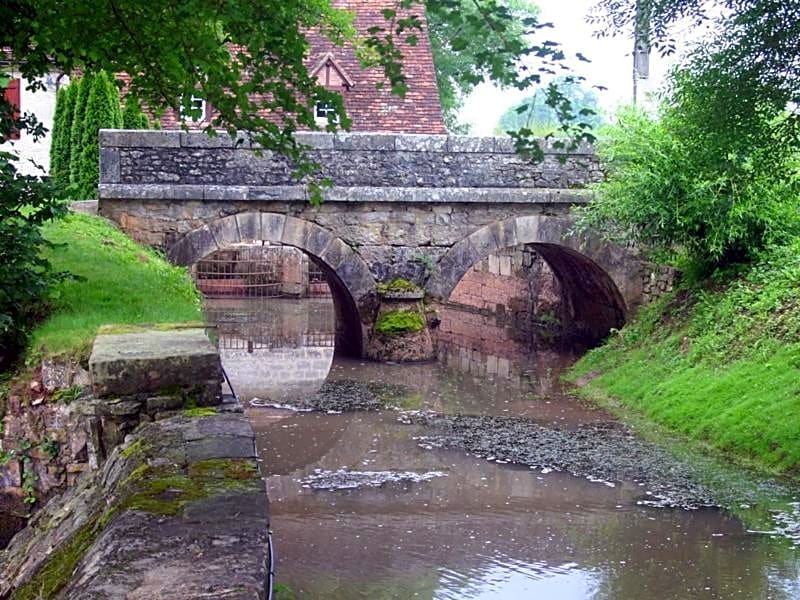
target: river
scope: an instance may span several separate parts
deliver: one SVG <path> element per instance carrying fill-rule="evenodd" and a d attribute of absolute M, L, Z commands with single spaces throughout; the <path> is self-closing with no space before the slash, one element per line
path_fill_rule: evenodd
<path fill-rule="evenodd" d="M 570 470 L 499 462 L 497 457 L 431 443 L 427 424 L 400 418 L 407 409 L 449 415 L 496 415 L 503 424 L 518 417 L 564 436 L 587 427 L 615 427 L 610 416 L 574 400 L 559 382 L 558 374 L 573 358 L 544 354 L 513 358 L 511 367 L 489 377 L 469 361 L 407 365 L 377 364 L 333 356 L 333 309 L 326 300 L 209 300 L 209 316 L 220 324 L 223 360 L 255 429 L 268 489 L 277 558 L 277 581 L 290 587 L 296 598 L 325 599 L 615 599 L 800 599 L 800 553 L 788 540 L 750 532 L 732 513 L 716 508 L 659 508 L 647 502 L 650 483 L 641 478 L 616 480 L 566 473 Z M 298 412 L 264 405 L 292 403 L 310 396 L 369 393 L 394 408 L 371 411 Z M 459 356 L 459 348 L 446 348 L 443 356 Z M 597 462 L 615 461 L 598 450 Z M 281 332 L 267 340 L 264 331 Z M 246 344 L 248 328 L 256 332 Z"/>

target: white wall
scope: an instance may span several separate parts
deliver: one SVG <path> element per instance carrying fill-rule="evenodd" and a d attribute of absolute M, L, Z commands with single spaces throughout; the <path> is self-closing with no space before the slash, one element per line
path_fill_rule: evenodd
<path fill-rule="evenodd" d="M 20 156 L 16 166 L 21 173 L 32 175 L 44 175 L 49 173 L 49 154 L 57 88 L 56 84 L 59 73 L 52 73 L 41 79 L 47 90 L 38 90 L 34 93 L 27 89 L 29 81 L 23 80 L 21 84 L 20 96 L 22 113 L 33 113 L 49 132 L 36 142 L 32 135 L 23 131 L 19 140 L 12 140 L 0 145 L 0 150 L 13 152 Z M 65 75 L 57 84 L 63 88 L 70 80 Z M 19 73 L 12 69 L 7 73 L 13 78 L 20 78 Z M 40 170 L 36 165 L 43 167 Z"/>

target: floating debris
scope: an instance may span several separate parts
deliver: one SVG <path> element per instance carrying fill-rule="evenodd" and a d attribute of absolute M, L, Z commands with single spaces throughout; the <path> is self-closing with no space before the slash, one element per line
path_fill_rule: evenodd
<path fill-rule="evenodd" d="M 395 483 L 417 483 L 426 481 L 434 478 L 448 476 L 442 471 L 432 471 L 420 473 L 411 471 L 353 471 L 346 469 L 341 469 L 334 471 L 316 469 L 313 474 L 300 480 L 301 485 L 306 488 L 325 490 L 337 490 L 354 489 L 366 487 L 380 487 L 386 484 Z"/>

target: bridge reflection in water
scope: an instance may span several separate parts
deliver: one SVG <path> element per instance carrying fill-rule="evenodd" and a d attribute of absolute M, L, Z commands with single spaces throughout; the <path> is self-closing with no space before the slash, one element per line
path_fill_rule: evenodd
<path fill-rule="evenodd" d="M 216 328 L 223 365 L 237 393 L 242 400 L 258 398 L 275 402 L 281 402 L 314 392 L 322 385 L 331 367 L 334 351 L 335 328 L 332 301 L 328 298 L 295 299 L 287 298 L 216 298 L 206 300 L 205 307 L 207 318 Z"/>

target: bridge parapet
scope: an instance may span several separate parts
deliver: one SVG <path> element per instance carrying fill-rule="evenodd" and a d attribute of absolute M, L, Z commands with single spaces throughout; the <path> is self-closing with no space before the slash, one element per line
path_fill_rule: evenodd
<path fill-rule="evenodd" d="M 585 201 L 586 195 L 579 190 L 603 176 L 591 147 L 585 144 L 569 155 L 555 148 L 552 141 L 546 144 L 544 161 L 532 164 L 514 152 L 511 138 L 436 135 L 297 133 L 296 139 L 308 148 L 308 156 L 320 165 L 320 177 L 330 179 L 334 187 L 324 192 L 324 200 L 332 202 L 458 203 L 573 203 Z M 285 157 L 250 144 L 244 136 L 235 140 L 224 133 L 212 138 L 201 132 L 102 130 L 100 135 L 101 149 L 100 198 L 123 199 L 270 201 L 306 201 L 308 196 L 306 188 L 293 177 L 293 167 Z"/>

